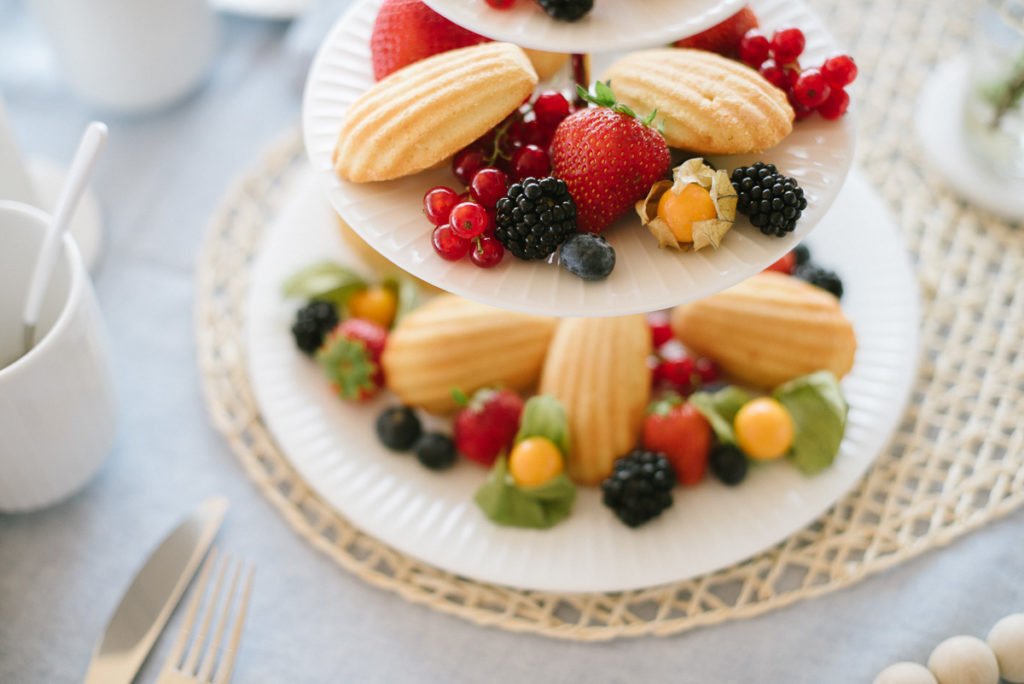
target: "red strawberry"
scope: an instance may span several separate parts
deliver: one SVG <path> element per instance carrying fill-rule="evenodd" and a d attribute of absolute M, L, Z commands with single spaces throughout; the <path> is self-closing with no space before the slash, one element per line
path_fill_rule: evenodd
<path fill-rule="evenodd" d="M 339 324 L 330 334 L 315 356 L 339 395 L 344 399 L 361 401 L 374 396 L 385 383 L 384 374 L 380 360 L 387 340 L 387 330 L 376 323 L 364 319 L 350 318 Z"/>
<path fill-rule="evenodd" d="M 730 57 L 738 56 L 739 42 L 746 32 L 752 28 L 758 27 L 758 19 L 754 13 L 749 7 L 745 6 L 735 14 L 706 30 L 693 36 L 675 42 L 674 45 L 678 47 L 706 50 Z"/>
<path fill-rule="evenodd" d="M 565 182 L 577 207 L 577 226 L 580 231 L 599 233 L 646 195 L 653 184 L 667 175 L 671 162 L 670 153 L 663 136 L 649 125 L 653 120 L 655 112 L 642 122 L 629 107 L 616 102 L 609 84 L 597 82 L 594 97 L 578 86 L 579 96 L 599 106 L 580 110 L 563 120 L 556 130 L 551 149 L 553 174 Z"/>
<path fill-rule="evenodd" d="M 643 428 L 643 445 L 645 449 L 664 453 L 674 467 L 678 482 L 683 485 L 693 485 L 699 483 L 705 475 L 712 441 L 712 430 L 706 418 L 694 407 L 677 396 L 672 396 L 653 404 L 649 409 Z"/>
<path fill-rule="evenodd" d="M 436 54 L 489 41 L 489 39 L 464 29 L 435 12 L 419 0 L 385 0 L 377 14 L 370 42 L 375 80 L 380 80 L 398 69 Z"/>
<path fill-rule="evenodd" d="M 490 467 L 500 454 L 512 446 L 519 427 L 524 405 L 522 398 L 514 392 L 507 390 L 484 389 L 476 392 L 473 397 L 455 417 L 453 435 L 457 451 L 470 460 Z"/>
<path fill-rule="evenodd" d="M 794 253 L 790 251 L 778 260 L 763 270 L 766 271 L 773 271 L 789 275 L 792 275 L 796 266 L 796 257 Z"/>
<path fill-rule="evenodd" d="M 651 332 L 653 349 L 657 350 L 674 337 L 667 314 L 653 314 L 648 316 L 648 325 Z"/>

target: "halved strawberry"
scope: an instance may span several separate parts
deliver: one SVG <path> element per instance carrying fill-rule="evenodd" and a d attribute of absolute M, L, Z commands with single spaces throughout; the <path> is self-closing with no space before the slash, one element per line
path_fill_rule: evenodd
<path fill-rule="evenodd" d="M 706 30 L 693 36 L 675 42 L 674 45 L 678 47 L 698 49 L 714 52 L 725 56 L 734 58 L 738 56 L 740 40 L 749 29 L 758 27 L 758 19 L 749 6 L 745 6 L 735 14 Z"/>
<path fill-rule="evenodd" d="M 522 398 L 511 390 L 482 389 L 477 391 L 471 399 L 465 401 L 465 407 L 454 417 L 453 436 L 457 451 L 468 459 L 486 466 L 491 466 L 500 454 L 512 446 L 519 427 L 524 405 Z"/>
<path fill-rule="evenodd" d="M 419 0 L 385 0 L 381 6 L 375 21 L 370 42 L 375 80 L 380 80 L 398 69 L 436 54 L 489 41 L 489 39 L 467 30 L 441 16 Z"/>
<path fill-rule="evenodd" d="M 344 399 L 360 401 L 373 397 L 385 384 L 383 368 L 380 361 L 387 339 L 387 330 L 376 323 L 364 319 L 349 318 L 338 325 L 328 336 L 316 354 L 316 358 L 338 394 Z"/>
<path fill-rule="evenodd" d="M 671 162 L 670 152 L 662 135 L 650 126 L 657 112 L 653 112 L 642 120 L 627 106 L 616 101 L 610 85 L 598 82 L 593 96 L 578 85 L 578 96 L 598 106 L 579 110 L 562 121 L 556 130 L 551 149 L 553 174 L 565 182 L 577 208 L 577 226 L 580 231 L 599 233 L 621 215 L 633 208 L 635 202 L 646 196 L 653 184 L 667 175 Z"/>

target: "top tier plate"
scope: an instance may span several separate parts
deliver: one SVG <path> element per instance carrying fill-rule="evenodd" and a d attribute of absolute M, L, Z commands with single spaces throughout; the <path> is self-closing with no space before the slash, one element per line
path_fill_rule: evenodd
<path fill-rule="evenodd" d="M 432 8 L 452 21 L 481 35 L 535 49 L 582 53 L 599 53 L 634 49 L 669 43 L 703 31 L 735 13 L 745 4 L 745 0 L 596 0 L 594 8 L 583 20 L 571 23 L 555 21 L 546 15 L 533 0 L 519 0 L 514 7 L 507 10 L 494 10 L 483 0 L 423 0 Z"/>
<path fill-rule="evenodd" d="M 617 263 L 611 277 L 599 282 L 584 282 L 552 263 L 519 261 L 509 254 L 495 269 L 478 269 L 467 259 L 454 263 L 443 260 L 432 251 L 431 228 L 422 211 L 422 196 L 431 186 L 458 184 L 447 165 L 394 181 L 358 184 L 340 180 L 332 170 L 331 156 L 346 108 L 373 83 L 369 43 L 373 23 L 382 0 L 357 0 L 333 27 L 314 60 L 306 87 L 303 108 L 303 132 L 307 154 L 325 185 L 329 200 L 342 217 L 377 251 L 404 270 L 447 291 L 497 307 L 553 316 L 612 316 L 653 311 L 708 296 L 759 272 L 793 248 L 824 216 L 846 178 L 853 155 L 854 140 L 852 115 L 831 123 L 816 116 L 795 124 L 793 133 L 773 149 L 760 155 L 711 158 L 718 168 L 730 169 L 759 159 L 777 164 L 780 171 L 799 180 L 809 204 L 794 232 L 784 238 L 765 237 L 741 215 L 719 249 L 685 253 L 661 249 L 633 213 L 625 216 L 603 233 L 616 249 Z M 805 64 L 819 63 L 838 47 L 815 15 L 802 3 L 789 0 L 756 0 L 752 3 L 766 29 L 789 24 L 802 27 L 807 37 Z M 594 75 L 600 75 L 615 53 L 594 58 Z"/>

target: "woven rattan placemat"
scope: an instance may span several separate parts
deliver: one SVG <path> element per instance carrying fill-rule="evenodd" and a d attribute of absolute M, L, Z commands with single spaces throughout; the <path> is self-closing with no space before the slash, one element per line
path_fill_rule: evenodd
<path fill-rule="evenodd" d="M 198 352 L 210 414 L 250 477 L 304 539 L 365 580 L 415 602 L 486 625 L 571 639 L 597 640 L 652 634 L 663 635 L 755 614 L 843 587 L 949 541 L 1024 504 L 1024 240 L 1019 228 L 966 206 L 938 184 L 920 164 L 911 133 L 914 97 L 935 62 L 964 47 L 978 3 L 927 0 L 855 2 L 819 0 L 813 3 L 857 58 L 861 73 L 854 98 L 859 115 L 859 163 L 887 200 L 916 266 L 922 294 L 921 365 L 910 405 L 894 439 L 858 487 L 815 523 L 779 545 L 733 567 L 672 585 L 615 594 L 556 595 L 490 586 L 458 577 L 411 559 L 353 527 L 311 491 L 280 452 L 262 420 L 250 388 L 245 362 L 244 317 L 249 265 L 289 183 L 304 162 L 298 132 L 292 132 L 272 146 L 259 165 L 233 185 L 210 225 L 199 265 L 197 315 Z"/>

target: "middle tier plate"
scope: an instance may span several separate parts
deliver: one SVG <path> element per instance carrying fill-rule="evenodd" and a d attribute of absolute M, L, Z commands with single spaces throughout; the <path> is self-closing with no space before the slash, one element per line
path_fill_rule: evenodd
<path fill-rule="evenodd" d="M 495 269 L 479 269 L 467 259 L 452 263 L 437 257 L 431 245 L 431 227 L 421 210 L 424 191 L 436 185 L 458 185 L 447 165 L 394 181 L 358 184 L 340 180 L 332 169 L 331 157 L 344 113 L 350 104 L 374 83 L 369 42 L 380 0 L 359 0 L 336 22 L 314 60 L 307 83 L 303 107 L 303 131 L 307 155 L 325 183 L 330 202 L 343 218 L 375 249 L 404 270 L 444 290 L 497 307 L 553 316 L 609 316 L 654 311 L 710 295 L 757 273 L 785 254 L 810 232 L 827 211 L 845 181 L 853 156 L 854 126 L 851 115 L 832 123 L 815 116 L 795 124 L 793 132 L 780 144 L 763 154 L 709 158 L 717 167 L 729 169 L 759 160 L 774 163 L 783 174 L 797 178 L 809 203 L 795 231 L 785 238 L 765 237 L 741 215 L 719 249 L 684 253 L 661 249 L 632 212 L 602 233 L 617 251 L 615 271 L 605 281 L 585 282 L 552 263 L 519 261 L 509 254 Z M 839 47 L 818 19 L 803 3 L 780 0 L 762 0 L 752 3 L 767 30 L 782 25 L 801 26 L 808 39 L 802 60 L 807 64 L 819 63 Z M 593 59 L 595 77 L 619 54 L 612 54 Z"/>

